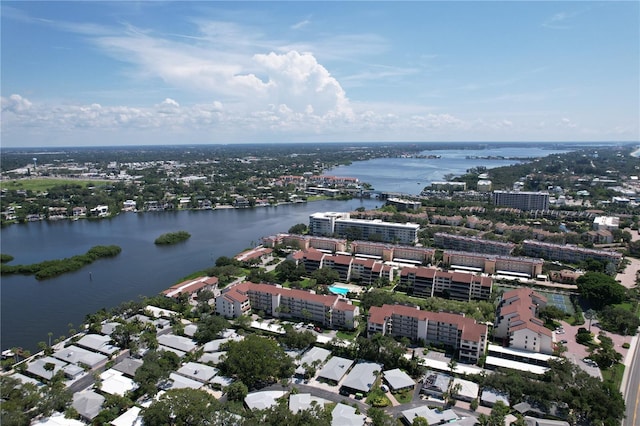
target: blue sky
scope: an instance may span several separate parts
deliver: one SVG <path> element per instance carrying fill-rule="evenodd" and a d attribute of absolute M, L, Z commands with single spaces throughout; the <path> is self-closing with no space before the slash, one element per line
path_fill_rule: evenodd
<path fill-rule="evenodd" d="M 0 2 L 2 33 L 1 48 L 2 146 L 42 146 L 357 141 L 640 141 L 640 3 L 635 1 L 605 2 L 344 2 L 58 2 Z"/>

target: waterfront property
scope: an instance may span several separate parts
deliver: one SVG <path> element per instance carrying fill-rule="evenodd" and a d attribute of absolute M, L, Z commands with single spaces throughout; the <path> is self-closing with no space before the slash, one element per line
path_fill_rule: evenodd
<path fill-rule="evenodd" d="M 401 223 L 385 222 L 379 219 L 374 220 L 354 219 L 350 218 L 350 213 L 325 212 L 312 214 L 309 219 L 309 234 L 319 236 L 327 236 L 336 235 L 353 239 L 376 240 L 386 242 L 392 242 L 404 244 L 415 244 L 418 240 L 418 232 L 420 225 L 413 223 Z"/>
<path fill-rule="evenodd" d="M 453 313 L 423 311 L 416 307 L 400 305 L 385 305 L 381 307 L 374 306 L 370 308 L 367 326 L 368 335 L 379 333 L 396 337 L 406 337 L 414 341 L 421 341 L 427 344 L 441 344 L 452 348 L 458 352 L 458 358 L 464 362 L 476 363 L 484 353 L 486 347 L 488 334 L 487 325 L 477 323 L 474 319 Z"/>
<path fill-rule="evenodd" d="M 347 300 L 336 295 L 319 295 L 311 292 L 295 289 L 284 288 L 278 285 L 260 284 L 245 282 L 228 289 L 216 299 L 216 311 L 222 315 L 233 318 L 247 313 L 249 309 L 256 312 L 261 311 L 270 316 L 282 318 L 293 318 L 316 323 L 328 328 L 341 328 L 354 329 L 357 325 L 357 320 L 359 313 L 359 308 Z"/>
<path fill-rule="evenodd" d="M 218 282 L 218 278 L 216 277 L 203 276 L 195 279 L 186 280 L 170 287 L 162 292 L 165 296 L 176 298 L 182 294 L 186 294 L 193 298 L 200 290 L 212 290 L 217 287 Z"/>

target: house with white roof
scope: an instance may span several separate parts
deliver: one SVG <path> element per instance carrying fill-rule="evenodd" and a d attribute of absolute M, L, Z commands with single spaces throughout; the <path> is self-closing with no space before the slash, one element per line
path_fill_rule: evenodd
<path fill-rule="evenodd" d="M 134 406 L 129 409 L 122 414 L 111 422 L 111 426 L 143 426 L 142 419 L 140 413 L 142 409 L 140 407 Z"/>
<path fill-rule="evenodd" d="M 100 374 L 101 381 L 100 390 L 106 394 L 123 396 L 128 392 L 135 390 L 139 386 L 130 378 L 126 377 L 120 372 L 114 369 L 109 369 Z"/>
<path fill-rule="evenodd" d="M 32 421 L 31 425 L 36 426 L 85 426 L 84 422 L 78 420 L 66 418 L 64 414 L 59 412 L 55 412 L 49 417 L 36 420 Z"/>
<path fill-rule="evenodd" d="M 388 384 L 391 391 L 399 391 L 405 389 L 413 389 L 416 383 L 409 375 L 398 368 L 394 369 L 385 371 L 383 373 L 385 382 Z"/>
<path fill-rule="evenodd" d="M 471 381 L 458 378 L 453 378 L 452 389 L 458 388 L 454 395 L 455 399 L 470 402 L 478 397 L 479 391 L 479 385 L 476 383 Z"/>
<path fill-rule="evenodd" d="M 410 425 L 413 424 L 414 418 L 421 417 L 426 419 L 429 425 L 435 425 L 449 423 L 459 420 L 459 418 L 452 409 L 442 411 L 428 408 L 427 406 L 420 406 L 415 408 L 402 411 L 402 416 L 405 422 Z"/>
<path fill-rule="evenodd" d="M 503 402 L 507 406 L 511 406 L 508 399 L 508 395 L 505 394 L 492 389 L 483 389 L 480 399 L 480 404 L 485 406 L 492 407 L 499 401 Z"/>
<path fill-rule="evenodd" d="M 329 360 L 318 374 L 317 378 L 321 378 L 337 384 L 344 376 L 355 361 L 335 356 L 329 359 Z"/>
<path fill-rule="evenodd" d="M 355 392 L 368 393 L 375 382 L 379 373 L 382 371 L 382 365 L 380 364 L 369 362 L 362 362 L 355 365 L 342 383 L 342 387 Z"/>
<path fill-rule="evenodd" d="M 244 400 L 245 404 L 248 408 L 252 410 L 256 409 L 261 410 L 269 408 L 277 404 L 277 400 L 287 394 L 283 391 L 262 391 L 248 394 Z"/>

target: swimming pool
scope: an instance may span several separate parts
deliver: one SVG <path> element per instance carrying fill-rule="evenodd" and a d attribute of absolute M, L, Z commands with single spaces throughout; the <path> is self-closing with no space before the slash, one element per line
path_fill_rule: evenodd
<path fill-rule="evenodd" d="M 332 293 L 345 296 L 349 291 L 349 289 L 341 287 L 333 286 L 328 287 L 328 289 L 331 293 Z"/>

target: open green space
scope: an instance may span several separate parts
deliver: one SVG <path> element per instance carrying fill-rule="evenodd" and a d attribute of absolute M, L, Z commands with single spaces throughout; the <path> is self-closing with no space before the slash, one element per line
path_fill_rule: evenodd
<path fill-rule="evenodd" d="M 34 192 L 44 192 L 56 186 L 71 185 L 80 185 L 83 187 L 92 186 L 97 184 L 101 184 L 109 181 L 103 180 L 92 180 L 47 178 L 30 178 L 28 179 L 7 180 L 0 182 L 0 188 L 10 190 L 30 190 Z"/>

